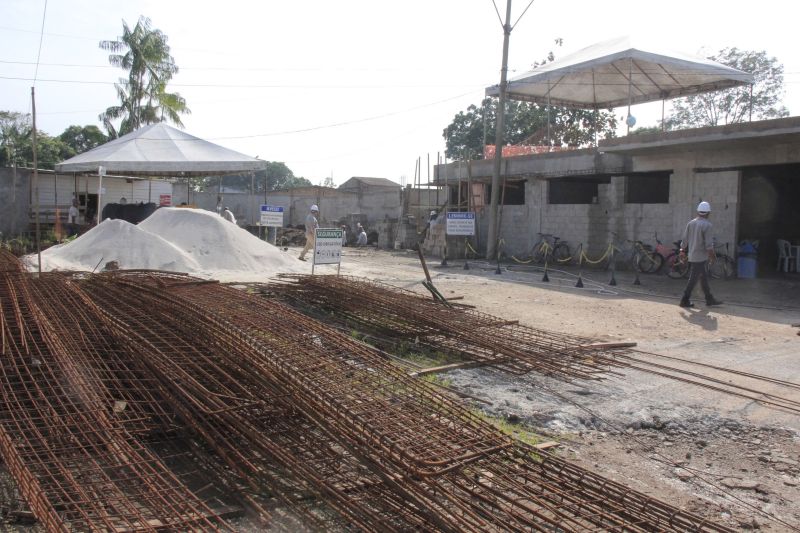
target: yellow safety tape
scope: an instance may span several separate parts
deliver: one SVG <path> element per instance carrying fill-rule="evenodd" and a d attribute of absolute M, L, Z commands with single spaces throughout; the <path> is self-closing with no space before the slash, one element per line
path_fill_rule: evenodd
<path fill-rule="evenodd" d="M 610 245 L 605 251 L 603 255 L 599 259 L 595 260 L 590 259 L 584 251 L 582 251 L 581 258 L 590 264 L 598 264 L 604 261 L 610 254 Z"/>
<path fill-rule="evenodd" d="M 465 240 L 466 247 L 473 253 L 477 255 L 478 253 L 470 244 L 468 240 Z"/>
<path fill-rule="evenodd" d="M 518 263 L 523 264 L 528 264 L 532 262 L 533 262 L 533 258 L 531 258 L 527 260 L 521 260 L 512 255 L 511 258 L 513 260 Z"/>

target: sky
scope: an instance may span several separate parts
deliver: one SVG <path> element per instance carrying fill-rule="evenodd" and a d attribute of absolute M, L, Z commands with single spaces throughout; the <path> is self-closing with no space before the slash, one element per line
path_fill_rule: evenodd
<path fill-rule="evenodd" d="M 187 132 L 260 159 L 283 162 L 296 174 L 319 184 L 329 176 L 338 185 L 353 176 L 383 177 L 401 183 L 413 183 L 417 158 L 421 158 L 422 181 L 445 148 L 442 132 L 458 112 L 481 101 L 485 87 L 499 83 L 503 33 L 498 14 L 505 17 L 506 1 L 490 0 L 225 0 L 0 0 L 0 110 L 31 112 L 31 87 L 35 87 L 38 129 L 56 136 L 72 124 L 102 126 L 97 115 L 117 102 L 114 84 L 126 72 L 108 65 L 108 53 L 99 48 L 99 41 L 116 39 L 122 32 L 123 19 L 131 28 L 142 14 L 168 36 L 172 54 L 180 70 L 168 87 L 184 97 L 192 113 L 182 117 Z M 668 3 L 644 0 L 513 0 L 508 76 L 522 74 L 552 50 L 558 58 L 595 43 L 619 36 L 642 36 L 673 50 L 695 55 L 710 55 L 725 47 L 765 51 L 785 66 L 785 104 L 792 115 L 800 113 L 800 60 L 794 40 L 800 4 L 783 0 L 674 0 Z M 654 126 L 661 115 L 661 103 L 633 106 L 638 126 Z M 623 123 L 626 109 L 615 110 Z"/>

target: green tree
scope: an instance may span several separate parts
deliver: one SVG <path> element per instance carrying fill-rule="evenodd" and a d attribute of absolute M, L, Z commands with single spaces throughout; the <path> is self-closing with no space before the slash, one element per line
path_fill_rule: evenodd
<path fill-rule="evenodd" d="M 72 149 L 76 154 L 80 154 L 107 142 L 109 139 L 97 126 L 91 125 L 84 126 L 72 125 L 65 129 L 63 133 L 59 135 L 59 139 Z"/>
<path fill-rule="evenodd" d="M 168 120 L 179 127 L 183 126 L 180 115 L 190 113 L 185 100 L 177 93 L 167 93 L 167 84 L 178 70 L 167 44 L 167 36 L 158 29 L 152 29 L 150 19 L 142 16 L 132 30 L 123 19 L 123 34 L 117 41 L 100 41 L 100 48 L 113 52 L 109 57 L 110 64 L 128 71 L 128 78 L 122 78 L 115 86 L 120 104 L 112 106 L 99 116 L 111 139 L 133 131 L 144 125 Z M 116 120 L 121 120 L 118 128 L 113 125 Z"/>
<path fill-rule="evenodd" d="M 248 174 L 242 175 L 233 175 L 221 177 L 205 177 L 199 187 L 203 190 L 213 192 L 219 190 L 219 186 L 249 191 L 252 183 L 254 192 L 258 194 L 263 194 L 266 186 L 266 192 L 304 186 L 311 186 L 312 184 L 308 179 L 295 176 L 291 170 L 282 162 L 268 162 L 265 170 L 256 172 L 253 178 Z"/>
<path fill-rule="evenodd" d="M 56 164 L 75 155 L 75 151 L 58 137 L 53 137 L 44 132 L 37 130 L 37 163 L 39 168 L 44 169 L 53 169 Z M 33 159 L 32 142 L 28 142 L 24 147 L 20 154 L 28 164 L 32 165 Z"/>
<path fill-rule="evenodd" d="M 446 156 L 452 159 L 462 159 L 465 152 L 468 158 L 482 158 L 485 134 L 486 144 L 493 144 L 495 127 L 497 100 L 486 97 L 480 106 L 470 105 L 465 112 L 459 112 L 443 132 L 446 143 Z M 556 146 L 586 146 L 595 144 L 595 136 L 602 139 L 614 137 L 618 118 L 610 111 L 599 111 L 570 109 L 552 106 L 550 110 L 549 129 L 551 143 Z M 503 138 L 506 145 L 523 144 L 547 144 L 548 128 L 548 111 L 546 106 L 512 100 L 507 103 L 506 116 Z"/>
<path fill-rule="evenodd" d="M 30 115 L 11 111 L 0 111 L 0 166 L 13 166 L 13 163 L 16 159 L 18 165 L 24 165 L 23 160 L 20 155 L 24 145 L 30 144 L 30 137 L 32 128 Z"/>
<path fill-rule="evenodd" d="M 672 109 L 666 123 L 667 129 L 677 129 L 718 125 L 742 122 L 750 120 L 751 110 L 753 119 L 768 119 L 788 116 L 788 110 L 780 103 L 783 95 L 783 67 L 775 57 L 769 57 L 765 51 L 747 51 L 734 48 L 724 48 L 709 59 L 752 74 L 755 79 L 752 91 L 749 85 L 677 99 L 672 102 Z"/>
<path fill-rule="evenodd" d="M 31 115 L 8 111 L 0 111 L 0 166 L 11 166 L 16 162 L 17 166 L 32 166 L 33 162 L 32 129 Z M 39 168 L 52 169 L 55 164 L 75 155 L 75 151 L 60 139 L 52 137 L 41 130 L 37 130 L 37 161 Z"/>

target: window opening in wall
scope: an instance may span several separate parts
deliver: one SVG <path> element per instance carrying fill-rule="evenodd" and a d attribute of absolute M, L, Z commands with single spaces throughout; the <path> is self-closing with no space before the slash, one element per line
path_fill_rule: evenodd
<path fill-rule="evenodd" d="M 501 181 L 501 196 L 503 201 L 503 205 L 525 205 L 525 184 L 526 180 L 506 180 L 505 187 L 505 193 L 503 194 Z M 487 202 L 491 197 L 491 184 L 486 184 L 486 196 Z"/>
<path fill-rule="evenodd" d="M 572 177 L 560 178 L 548 180 L 548 204 L 591 204 L 598 202 L 598 186 L 601 184 L 606 184 L 610 183 L 610 177 L 602 176 L 587 176 L 583 177 Z"/>
<path fill-rule="evenodd" d="M 626 176 L 625 181 L 625 203 L 631 203 L 654 204 L 665 203 L 669 203 L 670 172 L 654 172 L 649 173 L 630 175 Z"/>

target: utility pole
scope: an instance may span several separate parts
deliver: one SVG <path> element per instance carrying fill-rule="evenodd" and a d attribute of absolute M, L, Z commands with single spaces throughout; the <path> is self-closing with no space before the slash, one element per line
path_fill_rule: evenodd
<path fill-rule="evenodd" d="M 37 152 L 37 138 L 36 117 L 35 94 L 35 88 L 31 86 L 32 122 L 32 144 L 33 166 L 33 172 L 35 207 L 35 238 L 37 251 L 38 275 L 42 273 L 41 258 L 40 224 L 39 215 L 40 215 L 39 184 Z"/>
<path fill-rule="evenodd" d="M 500 196 L 500 173 L 502 158 L 502 151 L 505 107 L 507 86 L 508 57 L 509 41 L 512 28 L 510 20 L 512 0 L 507 0 L 507 7 L 505 21 L 503 27 L 504 35 L 500 86 L 496 117 L 495 151 L 492 178 L 492 186 L 490 202 L 490 216 L 488 226 L 487 259 L 492 259 L 496 257 L 499 231 L 498 224 L 498 208 Z"/>

